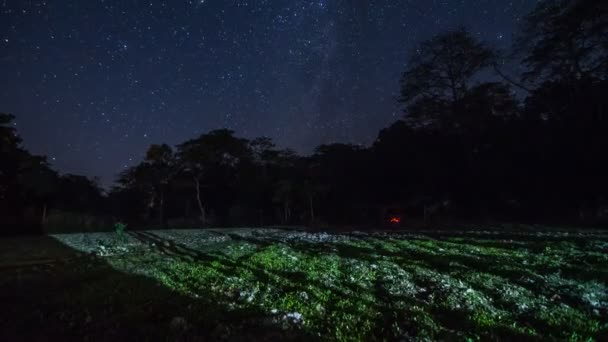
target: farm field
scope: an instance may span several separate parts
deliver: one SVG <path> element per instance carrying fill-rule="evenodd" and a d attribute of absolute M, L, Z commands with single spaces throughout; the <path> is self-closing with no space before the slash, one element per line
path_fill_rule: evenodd
<path fill-rule="evenodd" d="M 121 237 L 113 233 L 70 234 L 0 240 L 0 340 L 29 339 L 42 340 L 60 337 L 95 340 L 131 337 L 156 340 L 266 340 L 289 339 L 367 340 L 371 339 L 406 340 L 568 340 L 575 341 L 608 340 L 608 233 L 600 231 L 561 231 L 479 230 L 472 232 L 437 231 L 325 233 L 274 229 L 132 231 Z"/>

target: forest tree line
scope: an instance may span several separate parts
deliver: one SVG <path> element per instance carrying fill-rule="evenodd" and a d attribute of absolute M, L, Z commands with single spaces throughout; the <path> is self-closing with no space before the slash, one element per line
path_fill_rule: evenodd
<path fill-rule="evenodd" d="M 166 144 L 150 145 L 143 161 L 118 175 L 115 187 L 105 193 L 93 179 L 74 175 L 61 175 L 50 167 L 45 157 L 32 155 L 24 149 L 12 124 L 13 115 L 0 114 L 0 220 L 6 227 L 43 226 L 52 218 L 50 212 L 75 213 L 138 225 L 168 227 L 223 225 L 315 224 L 377 224 L 386 208 L 403 208 L 406 217 L 420 217 L 430 211 L 441 211 L 442 216 L 460 220 L 546 221 L 598 223 L 608 219 L 608 4 L 599 0 L 542 0 L 523 22 L 511 51 L 498 51 L 463 28 L 441 33 L 413 49 L 401 78 L 400 102 L 404 111 L 403 119 L 380 131 L 376 139 L 368 148 L 349 144 L 319 145 L 311 156 L 301 156 L 288 149 L 280 149 L 268 138 L 244 139 L 225 129 L 213 130 L 173 147 Z M 522 71 L 520 75 L 509 71 L 513 65 Z"/>

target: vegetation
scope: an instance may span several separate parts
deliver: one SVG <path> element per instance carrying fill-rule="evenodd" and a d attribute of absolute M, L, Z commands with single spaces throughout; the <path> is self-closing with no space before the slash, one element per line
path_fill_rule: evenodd
<path fill-rule="evenodd" d="M 490 339 L 599 341 L 608 337 L 608 236 L 602 232 L 555 232 L 533 233 L 503 229 L 470 233 L 448 232 L 330 234 L 264 229 L 242 229 L 222 231 L 176 230 L 130 232 L 127 240 L 113 247 L 98 248 L 112 242 L 110 234 L 80 234 L 56 235 L 54 241 L 84 253 L 95 252 L 96 258 L 59 267 L 53 274 L 71 279 L 70 292 L 58 291 L 42 302 L 47 304 L 67 302 L 56 307 L 42 305 L 36 323 L 43 331 L 59 319 L 71 332 L 86 335 L 90 328 L 100 338 L 110 333 L 94 329 L 102 324 L 117 330 L 116 334 L 137 331 L 138 336 L 171 336 L 176 333 L 185 338 L 210 337 L 233 338 L 247 336 L 260 326 L 265 332 L 255 338 L 289 337 L 316 338 L 335 340 L 387 339 L 448 340 L 486 340 Z M 2 273 L 3 290 L 18 281 L 14 273 Z M 31 276 L 29 284 L 50 276 L 41 271 Z M 20 326 L 28 323 L 8 317 L 8 323 Z M 82 281 L 100 271 L 94 282 Z"/>
<path fill-rule="evenodd" d="M 125 232 L 127 225 L 121 222 L 117 222 L 114 227 L 117 237 L 119 241 L 124 241 L 126 237 Z"/>

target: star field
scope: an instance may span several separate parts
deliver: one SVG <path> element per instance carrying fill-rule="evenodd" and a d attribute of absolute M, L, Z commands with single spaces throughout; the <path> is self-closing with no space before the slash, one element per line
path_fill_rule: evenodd
<path fill-rule="evenodd" d="M 509 1 L 492 0 L 468 1 L 346 0 L 237 0 L 157 1 L 62 0 L 52 1 L 0 0 L 0 111 L 16 114 L 19 131 L 32 153 L 49 155 L 49 161 L 60 171 L 100 177 L 107 186 L 119 171 L 138 162 L 149 144 L 165 142 L 175 144 L 213 129 L 227 127 L 244 137 L 269 136 L 280 146 L 308 154 L 317 144 L 333 142 L 371 143 L 378 131 L 402 115 L 396 100 L 399 88 L 398 81 L 409 53 L 420 41 L 444 30 L 464 25 L 483 39 L 501 48 L 508 48 L 520 20 L 534 5 L 534 0 Z"/>

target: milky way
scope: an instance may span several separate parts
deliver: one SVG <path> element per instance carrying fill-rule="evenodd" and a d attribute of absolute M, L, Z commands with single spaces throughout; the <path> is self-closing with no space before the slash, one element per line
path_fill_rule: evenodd
<path fill-rule="evenodd" d="M 444 30 L 464 25 L 484 40 L 501 48 L 508 48 L 520 19 L 534 6 L 534 1 L 325 0 L 305 1 L 298 0 L 100 1 L 50 1 L 0 0 L 0 111 L 16 114 L 18 128 L 28 149 L 35 153 L 48 155 L 53 166 L 62 171 L 101 177 L 103 184 L 109 184 L 122 169 L 138 162 L 149 144 L 163 142 L 175 144 L 213 129 L 227 127 L 244 137 L 270 136 L 280 145 L 307 154 L 319 143 L 340 142 L 370 144 L 380 129 L 402 116 L 396 101 L 400 74 L 406 67 L 407 54 L 421 41 Z"/>

